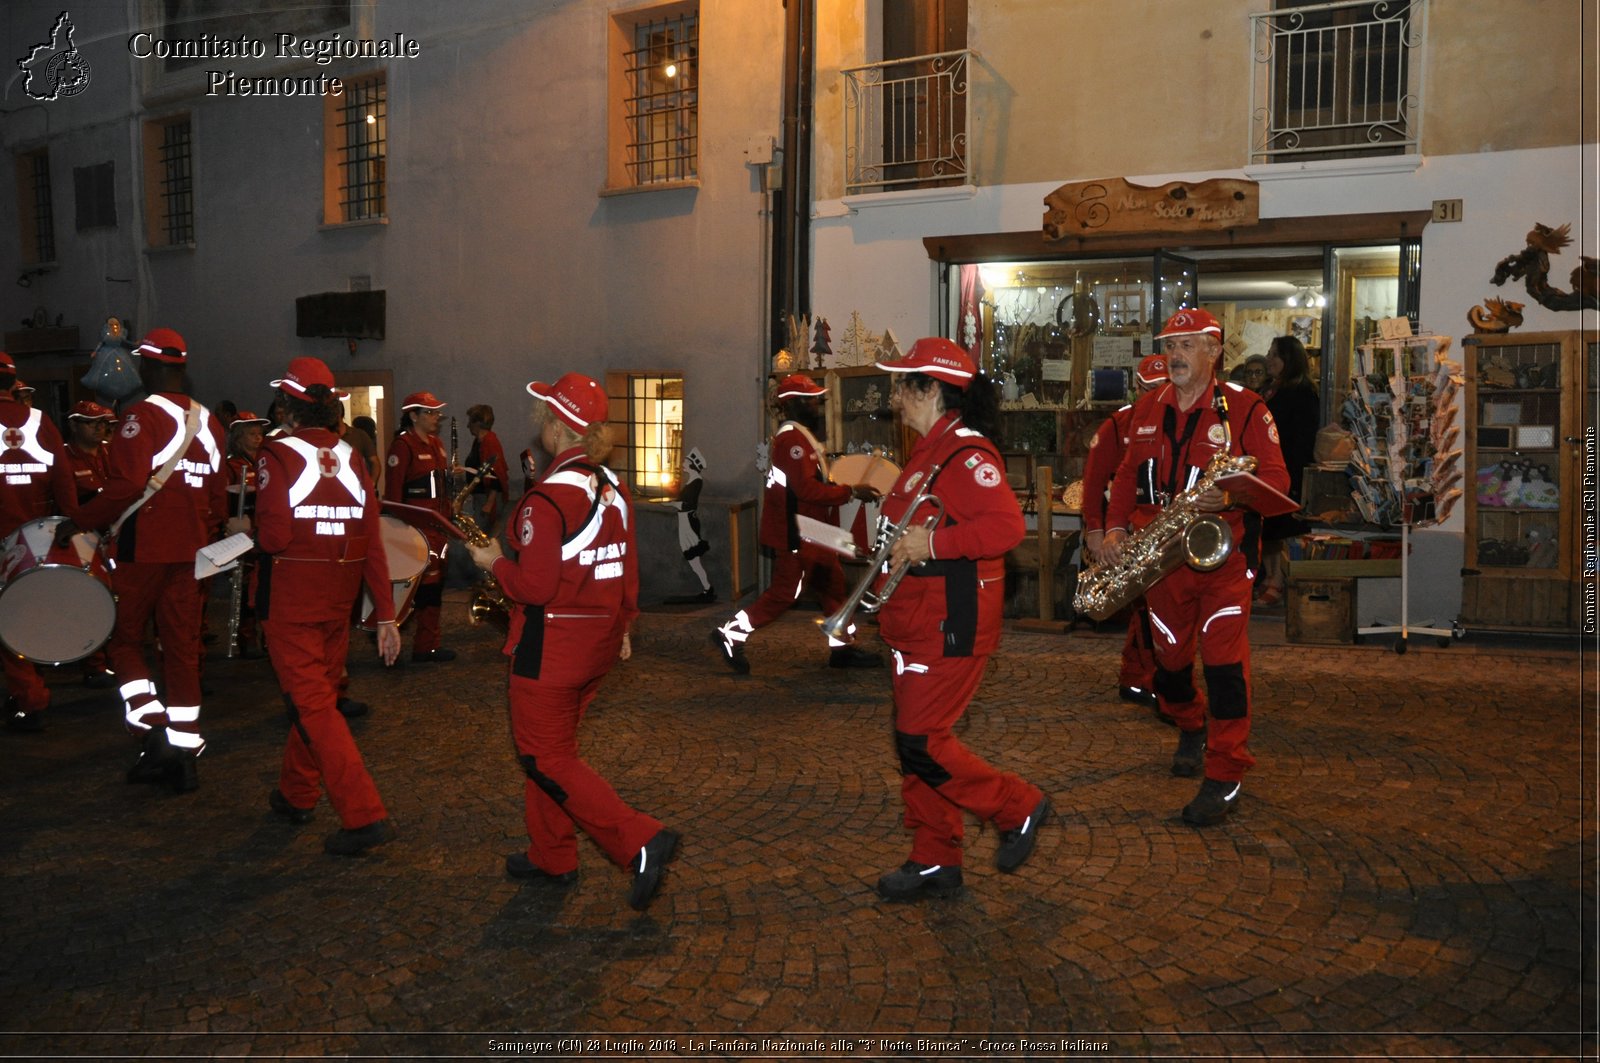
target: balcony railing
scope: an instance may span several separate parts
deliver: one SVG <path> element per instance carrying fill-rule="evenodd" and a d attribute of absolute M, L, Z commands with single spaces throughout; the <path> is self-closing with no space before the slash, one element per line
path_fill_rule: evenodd
<path fill-rule="evenodd" d="M 1250 161 L 1265 162 L 1417 153 L 1419 147 L 1423 97 L 1425 26 L 1428 0 L 1342 0 L 1338 2 L 1290 6 L 1283 4 L 1273 11 L 1251 15 L 1253 61 Z"/>
<path fill-rule="evenodd" d="M 886 61 L 843 70 L 846 83 L 845 118 L 846 193 L 855 193 L 944 186 L 968 181 L 967 143 L 970 115 L 967 74 L 970 51 L 965 50 Z"/>

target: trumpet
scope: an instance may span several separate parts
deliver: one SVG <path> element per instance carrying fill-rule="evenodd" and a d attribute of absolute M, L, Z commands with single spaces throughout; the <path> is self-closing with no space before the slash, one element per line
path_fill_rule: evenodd
<path fill-rule="evenodd" d="M 921 509 L 930 506 L 932 510 L 920 524 L 930 532 L 942 521 L 945 511 L 942 501 L 925 489 L 937 475 L 943 465 L 935 465 L 924 479 L 924 489 L 915 496 L 899 521 L 885 528 L 867 570 L 840 608 L 821 622 L 822 629 L 830 638 L 843 639 L 857 610 L 874 614 L 888 601 L 912 565 L 902 561 L 887 569 L 890 554 L 894 546 L 909 530 Z M 881 571 L 887 571 L 887 576 L 876 592 L 870 588 Z"/>

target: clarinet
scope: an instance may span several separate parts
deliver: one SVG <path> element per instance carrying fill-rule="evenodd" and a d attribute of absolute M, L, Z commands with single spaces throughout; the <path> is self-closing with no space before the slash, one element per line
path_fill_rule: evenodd
<path fill-rule="evenodd" d="M 241 623 L 242 604 L 245 576 L 245 559 L 240 557 L 233 572 L 230 590 L 228 621 L 228 633 L 225 657 L 231 659 L 239 654 L 238 634 Z M 236 506 L 236 517 L 244 517 L 246 489 L 249 473 L 248 466 L 241 473 L 238 498 Z"/>
<path fill-rule="evenodd" d="M 456 492 L 456 475 L 455 470 L 459 464 L 458 429 L 456 416 L 452 416 L 450 420 L 450 446 L 448 466 L 446 473 L 446 495 L 453 498 Z"/>

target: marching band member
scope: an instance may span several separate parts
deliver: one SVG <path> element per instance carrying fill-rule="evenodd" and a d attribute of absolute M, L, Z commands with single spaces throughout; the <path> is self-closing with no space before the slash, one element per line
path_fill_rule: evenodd
<path fill-rule="evenodd" d="M 120 681 L 126 726 L 143 744 L 140 758 L 127 775 L 130 782 L 166 782 L 180 794 L 197 788 L 196 760 L 206 747 L 200 732 L 200 622 L 203 605 L 194 576 L 195 557 L 227 519 L 223 432 L 215 416 L 187 396 L 187 345 L 175 330 L 156 327 L 135 348 L 147 397 L 128 408 L 108 447 L 108 475 L 105 489 L 83 506 L 77 520 L 86 528 L 113 527 L 117 564 L 112 576 L 117 602 L 116 624 L 107 648 L 107 660 Z M 153 614 L 160 634 L 163 681 L 158 689 L 143 653 L 144 631 Z"/>
<path fill-rule="evenodd" d="M 271 661 L 290 708 L 291 725 L 277 786 L 268 797 L 271 810 L 295 824 L 309 822 L 323 786 L 342 826 L 323 843 L 329 854 L 353 855 L 393 839 L 395 830 L 337 704 L 349 641 L 350 616 L 363 582 L 374 601 L 379 656 L 392 665 L 401 646 L 379 521 L 379 503 L 365 462 L 336 433 L 342 415 L 331 371 L 317 358 L 294 358 L 282 379 L 271 382 L 284 394 L 287 432 L 260 447 L 256 512 L 257 544 L 263 555 L 257 603 Z"/>
<path fill-rule="evenodd" d="M 1090 443 L 1082 480 L 1083 553 L 1092 564 L 1100 564 L 1109 485 L 1124 452 L 1134 405 L 1130 403 L 1113 412 L 1100 426 Z M 1119 696 L 1124 700 L 1160 711 L 1154 687 L 1155 660 L 1147 608 L 1142 600 L 1131 606 L 1127 632 L 1121 658 Z M 1159 355 L 1149 355 L 1142 359 L 1134 375 L 1139 394 L 1146 393 L 1167 379 L 1165 360 Z"/>
<path fill-rule="evenodd" d="M 467 409 L 467 428 L 474 439 L 464 466 L 455 472 L 471 477 L 483 472 L 467 501 L 469 515 L 477 522 L 484 533 L 491 536 L 497 535 L 505 507 L 509 479 L 504 449 L 493 429 L 495 417 L 491 405 L 479 404 Z"/>
<path fill-rule="evenodd" d="M 978 688 L 989 656 L 998 647 L 1004 595 L 1004 555 L 1023 538 L 1025 527 L 1020 507 L 1004 476 L 1002 459 L 990 437 L 997 429 L 997 397 L 988 379 L 976 379 L 975 367 L 965 351 L 947 338 L 919 339 L 901 360 L 876 364 L 891 373 L 890 405 L 902 422 L 920 436 L 881 510 L 885 526 L 908 524 L 888 555 L 888 570 L 907 564 L 905 578 L 879 612 L 880 637 L 893 649 L 894 737 L 901 767 L 905 823 L 914 833 L 909 860 L 877 881 L 879 895 L 897 902 L 953 895 L 962 885 L 964 810 L 1001 829 L 996 864 L 1002 872 L 1015 872 L 1031 855 L 1051 804 L 1040 789 L 1013 774 L 998 771 L 967 749 L 952 731 Z M 924 524 L 937 511 L 928 505 L 909 512 L 920 493 L 938 497 L 945 509 L 934 529 Z"/>
<path fill-rule="evenodd" d="M 79 506 L 103 490 L 107 475 L 107 442 L 118 415 L 114 411 L 91 400 L 81 400 L 74 405 L 67 419 L 68 441 L 64 452 L 73 474 Z M 115 685 L 115 677 L 108 667 L 103 647 L 83 662 L 84 683 L 92 688 L 101 689 Z"/>
<path fill-rule="evenodd" d="M 790 608 L 807 586 L 816 593 L 827 616 L 844 604 L 848 588 L 837 553 L 801 539 L 796 518 L 801 515 L 830 524 L 838 523 L 838 507 L 855 497 L 870 501 L 878 496 L 871 488 L 830 483 L 824 449 L 815 434 L 823 429 L 821 398 L 827 391 L 804 374 L 792 374 L 781 381 L 775 397 L 785 419 L 771 440 L 759 535 L 760 545 L 772 551 L 773 561 L 770 585 L 747 609 L 743 609 L 711 633 L 710 640 L 731 670 L 738 674 L 748 674 L 750 666 L 743 648 L 755 630 L 774 622 Z M 828 635 L 830 667 L 881 667 L 881 658 L 856 646 L 852 624 L 845 640 Z"/>
<path fill-rule="evenodd" d="M 228 488 L 229 494 L 229 517 L 254 518 L 257 493 L 257 458 L 270 420 L 249 410 L 237 411 L 229 424 Z M 237 638 L 240 657 L 248 659 L 261 656 L 258 644 L 257 615 L 254 605 L 257 588 L 257 553 L 253 550 L 238 560 L 243 571 L 236 577 L 245 579 L 237 620 Z"/>
<path fill-rule="evenodd" d="M 401 410 L 410 425 L 394 439 L 389 452 L 384 497 L 389 500 L 432 510 L 448 523 L 451 517 L 451 501 L 445 483 L 450 464 L 438 430 L 445 404 L 424 390 L 407 396 Z M 440 629 L 446 540 L 432 529 L 420 527 L 429 544 L 430 557 L 413 602 L 415 625 L 411 660 L 417 662 L 446 662 L 456 659 L 455 651 L 441 647 Z"/>
<path fill-rule="evenodd" d="M 1259 557 L 1259 515 L 1233 506 L 1227 493 L 1214 487 L 1199 496 L 1198 510 L 1221 514 L 1232 530 L 1235 549 L 1219 569 L 1202 573 L 1184 564 L 1150 587 L 1145 596 L 1155 636 L 1156 684 L 1160 710 L 1177 721 L 1181 736 L 1171 769 L 1174 776 L 1191 777 L 1205 769 L 1198 796 L 1181 810 L 1184 822 L 1197 827 L 1217 824 L 1236 808 L 1243 776 L 1256 763 L 1246 747 L 1251 724 L 1248 628 L 1254 572 Z M 1136 403 L 1130 422 L 1127 450 L 1113 480 L 1102 549 L 1107 562 L 1117 563 L 1130 530 L 1143 528 L 1175 497 L 1193 485 L 1221 448 L 1257 457 L 1256 477 L 1282 492 L 1289 484 L 1273 420 L 1260 396 L 1236 384 L 1220 384 L 1214 375 L 1222 350 L 1222 326 L 1205 310 L 1187 309 L 1173 314 L 1157 337 L 1167 361 L 1169 381 Z M 1205 674 L 1206 696 L 1195 689 L 1193 664 L 1197 641 Z"/>
<path fill-rule="evenodd" d="M 542 479 L 523 497 L 511 515 L 510 534 L 518 552 L 514 560 L 503 556 L 498 540 L 468 547 L 477 565 L 491 572 L 514 604 L 504 653 L 510 657 L 509 700 L 514 745 L 525 773 L 524 796 L 529 848 L 505 858 L 508 875 L 566 886 L 577 880 L 576 828 L 582 828 L 616 864 L 633 870 L 628 903 L 642 911 L 656 893 L 679 837 L 654 818 L 629 807 L 577 753 L 577 728 L 613 662 L 632 655 L 628 629 L 637 616 L 638 568 L 629 492 L 601 462 L 611 449 L 605 421 L 609 402 L 597 381 L 569 372 L 553 385 L 534 381 L 526 389 L 541 402 L 538 424 L 539 443 L 553 458 Z"/>
<path fill-rule="evenodd" d="M 58 429 L 38 411 L 16 400 L 16 365 L 9 355 L 0 351 L 0 468 L 0 538 L 9 536 L 27 522 L 58 513 L 75 513 L 77 500 L 72 474 Z M 7 695 L 4 712 L 7 730 L 35 733 L 44 730 L 43 713 L 50 703 L 50 693 L 33 663 L 7 650 L 0 649 Z"/>

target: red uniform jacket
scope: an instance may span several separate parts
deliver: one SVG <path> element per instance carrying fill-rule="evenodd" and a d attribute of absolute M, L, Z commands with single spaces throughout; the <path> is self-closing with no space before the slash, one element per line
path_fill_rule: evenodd
<path fill-rule="evenodd" d="M 1178 408 L 1177 389 L 1169 381 L 1136 402 L 1130 420 L 1126 452 L 1113 480 L 1105 527 L 1138 530 L 1153 520 L 1170 498 L 1192 486 L 1231 434 L 1231 453 L 1253 455 L 1259 460 L 1255 475 L 1279 491 L 1287 490 L 1288 476 L 1279 447 L 1277 430 L 1267 406 L 1258 395 L 1234 383 L 1217 385 L 1227 400 L 1229 429 L 1225 433 L 1213 401 L 1201 400 L 1187 412 Z M 1233 532 L 1235 542 L 1251 552 L 1260 518 L 1236 507 L 1222 512 Z"/>
<path fill-rule="evenodd" d="M 243 490 L 243 514 L 249 516 L 254 514 L 257 488 L 257 463 L 259 456 L 258 451 L 258 459 L 253 459 L 243 454 L 230 454 L 227 459 L 228 473 L 228 517 L 240 516 L 240 497 L 235 488 Z"/>
<path fill-rule="evenodd" d="M 8 535 L 23 523 L 57 513 L 73 515 L 78 507 L 71 471 L 60 435 L 54 424 L 44 418 L 41 411 L 22 406 L 7 395 L 0 395 L 0 486 L 0 536 Z"/>
<path fill-rule="evenodd" d="M 374 602 L 377 621 L 392 620 L 395 614 L 386 555 L 382 547 L 379 504 L 363 459 L 331 430 L 309 427 L 264 443 L 259 452 L 256 527 L 257 546 L 268 557 L 261 571 L 256 607 L 260 616 L 282 621 L 315 622 L 349 618 L 364 580 Z"/>
<path fill-rule="evenodd" d="M 83 452 L 74 444 L 69 443 L 63 449 L 73 475 L 77 500 L 80 505 L 100 492 L 106 483 L 107 471 L 107 451 L 105 445 L 97 445 L 93 451 Z"/>
<path fill-rule="evenodd" d="M 913 657 L 987 655 L 998 646 L 1004 599 L 1004 555 L 1022 539 L 1026 528 L 1017 499 L 1005 480 L 1003 461 L 992 442 L 964 426 L 956 413 L 947 413 L 918 442 L 881 510 L 884 521 L 898 524 L 918 492 L 929 491 L 941 500 L 946 510 L 930 541 L 934 558 L 910 569 L 879 614 L 881 637 L 893 648 Z M 912 517 L 913 524 L 922 524 L 934 511 L 926 505 Z"/>
<path fill-rule="evenodd" d="M 195 553 L 210 541 L 227 516 L 222 434 L 217 418 L 203 410 L 201 425 L 162 488 L 124 522 L 117 537 L 117 555 L 120 561 L 150 563 L 193 562 Z M 108 444 L 106 485 L 99 495 L 83 505 L 77 523 L 86 528 L 108 527 L 143 493 L 149 478 L 166 463 L 170 450 L 181 440 L 190 399 L 182 394 L 158 393 L 130 407 Z"/>
<path fill-rule="evenodd" d="M 580 685 L 607 671 L 617 658 L 622 637 L 637 615 L 638 572 L 630 498 L 611 471 L 587 461 L 581 449 L 574 448 L 559 455 L 541 480 L 521 499 L 512 515 L 508 533 L 517 546 L 517 557 L 497 559 L 492 571 L 507 596 L 522 607 L 513 610 L 504 652 L 513 658 L 513 675 L 564 685 Z"/>
<path fill-rule="evenodd" d="M 480 437 L 475 438 L 465 463 L 468 468 L 479 469 L 487 466 L 489 471 L 478 481 L 473 493 L 481 497 L 497 490 L 505 494 L 509 489 L 509 478 L 503 446 L 493 432 L 485 430 Z"/>
<path fill-rule="evenodd" d="M 423 437 L 411 429 L 394 438 L 387 461 L 384 496 L 388 500 L 433 510 L 448 522 L 451 517 L 451 499 L 447 492 L 448 458 L 443 444 L 437 436 Z M 421 528 L 436 553 L 445 540 L 427 528 Z"/>
<path fill-rule="evenodd" d="M 1105 516 L 1109 501 L 1107 489 L 1120 463 L 1126 444 L 1133 408 L 1131 404 L 1117 410 L 1101 424 L 1090 444 L 1085 464 L 1082 485 L 1082 524 L 1084 532 L 1102 530 L 1105 526 Z"/>
<path fill-rule="evenodd" d="M 838 523 L 838 507 L 853 496 L 850 486 L 830 483 L 825 477 L 822 452 L 809 431 L 792 421 L 783 424 L 772 440 L 769 453 L 770 466 L 766 480 L 760 531 L 760 544 L 778 550 L 794 552 L 801 546 L 796 516 L 803 515 L 831 524 Z"/>

